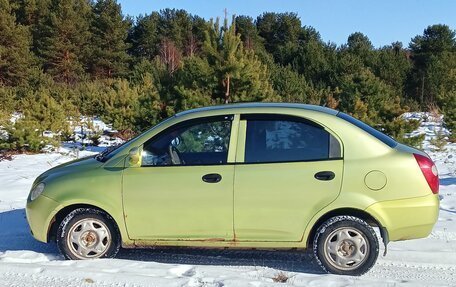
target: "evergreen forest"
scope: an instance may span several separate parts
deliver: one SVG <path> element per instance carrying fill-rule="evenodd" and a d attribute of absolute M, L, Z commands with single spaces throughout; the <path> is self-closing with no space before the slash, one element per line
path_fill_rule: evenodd
<path fill-rule="evenodd" d="M 407 43 L 395 42 L 382 47 L 374 47 L 367 35 L 354 31 L 343 45 L 323 41 L 317 30 L 304 24 L 295 12 L 283 13 L 265 12 L 255 18 L 239 15 L 223 19 L 205 19 L 182 10 L 170 9 L 155 11 L 134 18 L 123 14 L 120 4 L 115 0 L 0 0 L 0 124 L 4 133 L 0 137 L 0 150 L 19 151 L 38 151 L 51 140 L 42 136 L 43 131 L 51 131 L 59 135 L 63 141 L 72 138 L 68 120 L 82 116 L 98 116 L 128 137 L 145 130 L 180 111 L 203 106 L 240 102 L 285 102 L 315 104 L 343 111 L 408 144 L 417 145 L 420 139 L 403 137 L 420 124 L 412 121 L 406 122 L 400 115 L 408 111 L 427 111 L 444 115 L 446 127 L 452 131 L 453 141 L 456 128 L 456 31 L 444 24 L 432 23 Z M 21 117 L 14 122 L 10 121 L 12 113 L 20 113 Z"/>

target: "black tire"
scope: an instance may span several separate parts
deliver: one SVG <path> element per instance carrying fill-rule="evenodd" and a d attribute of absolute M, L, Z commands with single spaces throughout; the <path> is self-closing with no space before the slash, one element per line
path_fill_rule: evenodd
<path fill-rule="evenodd" d="M 120 234 L 117 226 L 111 216 L 104 212 L 93 208 L 78 208 L 69 213 L 61 222 L 58 227 L 56 239 L 59 250 L 66 259 L 72 260 L 76 260 L 98 258 L 114 258 L 120 249 Z M 94 249 L 85 256 L 77 253 L 83 249 L 86 250 Z M 72 243 L 71 234 L 75 234 L 78 239 L 78 243 Z M 101 246 L 100 249 L 104 247 L 103 251 L 98 252 L 93 245 Z M 86 231 L 81 227 L 85 222 L 87 227 Z M 97 236 L 99 232 L 107 236 Z M 78 236 L 79 232 L 82 235 Z M 83 246 L 86 242 L 86 247 Z M 88 238 L 91 240 L 86 240 Z"/>
<path fill-rule="evenodd" d="M 378 258 L 379 250 L 379 244 L 377 236 L 373 228 L 361 219 L 351 216 L 337 216 L 331 218 L 322 224 L 318 229 L 315 235 L 313 243 L 313 252 L 318 264 L 322 267 L 325 272 L 341 275 L 359 276 L 365 273 L 372 268 Z"/>

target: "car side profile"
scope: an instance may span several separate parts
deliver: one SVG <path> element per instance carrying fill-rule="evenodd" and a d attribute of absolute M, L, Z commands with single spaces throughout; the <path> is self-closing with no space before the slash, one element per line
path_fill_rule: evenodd
<path fill-rule="evenodd" d="M 125 248 L 160 246 L 171 246 L 282 249 L 311 249 L 322 268 L 329 273 L 360 276 L 375 264 L 379 251 L 378 229 L 385 248 L 388 242 L 427 237 L 438 218 L 439 204 L 437 171 L 433 162 L 424 152 L 401 144 L 349 115 L 324 107 L 300 104 L 248 103 L 201 108 L 182 112 L 166 120 L 119 147 L 94 156 L 69 162 L 46 171 L 35 180 L 27 201 L 27 217 L 33 236 L 42 243 L 55 241 L 66 259 L 82 259 L 114 257 L 121 246 Z"/>

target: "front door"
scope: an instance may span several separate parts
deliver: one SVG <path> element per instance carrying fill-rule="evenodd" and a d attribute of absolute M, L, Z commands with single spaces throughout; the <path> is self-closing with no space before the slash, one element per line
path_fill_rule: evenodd
<path fill-rule="evenodd" d="M 243 157 L 239 156 L 240 162 L 236 164 L 235 175 L 234 225 L 237 241 L 301 241 L 306 226 L 314 214 L 338 197 L 341 185 L 343 166 L 339 141 L 322 127 L 307 120 L 287 116 L 271 115 L 246 115 L 240 124 L 240 145 L 244 146 Z"/>
<path fill-rule="evenodd" d="M 123 175 L 123 191 L 124 213 L 128 234 L 131 239 L 184 240 L 233 240 L 233 188 L 234 166 L 227 163 L 230 150 L 230 138 L 232 122 L 232 116 L 222 116 L 186 121 L 178 124 L 153 137 L 143 145 L 141 166 L 126 168 Z"/>

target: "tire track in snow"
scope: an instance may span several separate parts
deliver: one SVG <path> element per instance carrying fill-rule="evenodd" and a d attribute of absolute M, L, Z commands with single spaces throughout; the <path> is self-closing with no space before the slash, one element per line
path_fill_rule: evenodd
<path fill-rule="evenodd" d="M 456 286 L 456 266 L 448 264 L 436 264 L 426 263 L 387 261 L 379 260 L 371 271 L 366 274 L 363 278 L 370 278 L 390 280 L 394 280 L 403 283 L 412 283 L 423 286 L 435 286 L 439 285 L 444 286 Z"/>
<path fill-rule="evenodd" d="M 33 273 L 11 272 L 0 272 L 0 286 L 17 287 L 25 287 L 32 286 L 30 287 L 41 286 L 66 287 L 94 286 L 107 287 L 130 287 L 141 286 L 125 283 L 116 283 L 94 280 L 89 277 L 85 278 L 75 277 L 62 276 L 50 274 L 46 275 L 42 273 L 43 269 L 39 267 L 40 272 Z"/>

